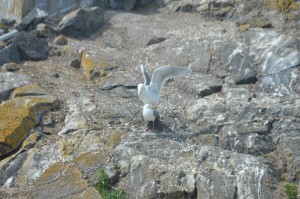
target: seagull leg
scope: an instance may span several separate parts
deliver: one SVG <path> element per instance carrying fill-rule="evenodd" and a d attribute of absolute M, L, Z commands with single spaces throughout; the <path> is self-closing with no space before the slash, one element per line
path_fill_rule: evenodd
<path fill-rule="evenodd" d="M 155 131 L 155 119 L 153 122 L 152 131 Z"/>

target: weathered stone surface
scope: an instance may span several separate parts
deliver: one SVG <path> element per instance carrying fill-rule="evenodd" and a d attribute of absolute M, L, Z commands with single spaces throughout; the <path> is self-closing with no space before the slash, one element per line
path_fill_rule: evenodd
<path fill-rule="evenodd" d="M 69 165 L 62 163 L 58 163 L 53 165 L 45 171 L 45 173 L 36 180 L 36 187 L 29 194 L 30 197 L 35 198 L 57 198 L 61 197 L 70 198 L 80 198 L 84 195 L 85 196 L 89 196 L 89 198 L 101 198 L 97 191 L 93 187 L 88 188 L 88 184 L 83 178 L 81 171 L 77 169 L 75 165 Z"/>
<path fill-rule="evenodd" d="M 55 46 L 62 51 L 62 57 L 52 57 L 47 61 L 21 63 L 21 70 L 16 73 L 27 73 L 31 81 L 53 93 L 57 93 L 63 102 L 63 109 L 49 114 L 49 118 L 36 126 L 31 132 L 38 132 L 32 141 L 23 142 L 26 147 L 20 151 L 26 153 L 26 158 L 19 158 L 14 154 L 0 161 L 0 174 L 5 177 L 4 184 L 0 188 L 0 198 L 44 197 L 69 198 L 93 198 L 96 191 L 92 186 L 99 181 L 97 175 L 99 169 L 104 169 L 115 186 L 126 191 L 130 198 L 218 198 L 281 199 L 285 198 L 283 185 L 288 182 L 296 182 L 299 174 L 299 99 L 296 80 L 298 66 L 277 67 L 263 71 L 268 73 L 276 69 L 276 73 L 262 75 L 261 63 L 257 56 L 262 56 L 265 51 L 274 53 L 278 59 L 280 50 L 287 48 L 289 53 L 298 49 L 295 39 L 280 40 L 275 50 L 268 51 L 275 37 L 279 38 L 281 34 L 274 34 L 274 38 L 267 37 L 259 44 L 251 40 L 261 31 L 269 34 L 269 30 L 250 29 L 241 32 L 233 21 L 227 20 L 220 21 L 195 14 L 174 13 L 167 7 L 150 7 L 132 13 L 116 11 L 105 11 L 104 17 L 109 23 L 102 30 L 101 35 L 96 34 L 88 39 L 79 39 L 69 38 L 70 46 Z M 160 103 L 155 105 L 161 116 L 156 132 L 144 131 L 142 113 L 143 104 L 136 95 L 136 85 L 143 82 L 140 67 L 142 63 L 150 73 L 161 65 L 171 65 L 196 69 L 189 77 L 168 81 L 162 90 Z M 194 5 L 199 4 L 197 8 L 225 17 L 235 17 L 240 13 L 246 13 L 258 6 L 252 1 L 211 1 L 201 0 L 197 2 L 186 2 Z M 282 95 L 274 94 L 274 89 L 283 89 L 287 84 L 278 85 L 267 92 L 261 88 L 263 84 L 269 86 L 268 81 L 261 82 L 262 78 L 271 77 L 278 80 L 278 74 L 294 80 L 288 94 Z M 247 73 L 249 62 L 253 65 L 259 81 L 254 84 L 236 84 L 237 77 Z M 77 57 L 83 51 L 82 70 L 94 81 L 90 81 L 77 70 L 68 67 L 72 58 Z M 118 97 L 114 93 L 116 89 L 131 91 L 133 95 L 129 98 Z M 274 32 L 287 32 L 296 39 L 298 34 L 295 24 L 294 28 L 278 31 L 274 25 Z M 162 42 L 147 46 L 145 45 L 154 38 L 168 38 Z M 258 8 L 258 12 L 263 15 L 269 10 Z M 197 97 L 199 92 L 207 93 L 202 98 Z M 242 66 L 243 70 L 239 73 L 235 65 Z M 210 93 L 215 86 L 219 92 Z M 170 2 L 168 6 L 183 2 Z M 58 79 L 50 74 L 60 74 Z M 185 9 L 189 11 L 190 7 L 187 3 Z M 178 89 L 179 85 L 188 90 Z M 231 63 L 225 66 L 227 60 Z"/>
<path fill-rule="evenodd" d="M 20 69 L 19 66 L 19 64 L 13 63 L 7 63 L 3 65 L 3 69 L 9 72 L 14 72 Z"/>
<path fill-rule="evenodd" d="M 49 46 L 47 41 L 43 39 L 37 38 L 31 35 L 30 33 L 22 32 L 14 38 L 14 44 L 16 44 L 18 49 L 18 51 L 22 60 L 42 60 L 47 59 L 48 55 Z"/>
<path fill-rule="evenodd" d="M 0 50 L 0 65 L 2 65 L 8 62 L 16 62 L 16 63 L 20 62 L 21 58 L 17 48 L 17 45 L 13 44 L 10 45 Z"/>
<path fill-rule="evenodd" d="M 18 26 L 17 29 L 21 31 L 24 30 L 30 30 L 34 29 L 36 25 L 42 22 L 48 15 L 45 11 L 37 8 L 34 8 L 23 18 L 21 22 Z"/>
<path fill-rule="evenodd" d="M 38 122 L 42 113 L 51 109 L 57 108 L 59 104 L 58 103 L 57 99 L 47 96 L 43 97 L 20 97 L 16 98 L 6 101 L 0 105 L 0 112 L 5 113 L 0 116 L 0 143 L 1 151 L 0 155 L 2 156 L 10 152 L 18 147 L 27 134 Z"/>
<path fill-rule="evenodd" d="M 20 87 L 17 88 L 13 91 L 12 96 L 12 97 L 16 97 L 31 96 L 46 95 L 46 91 L 38 86 L 36 85 L 31 84 L 27 84 L 27 85 Z"/>
<path fill-rule="evenodd" d="M 0 88 L 0 102 L 1 102 L 8 99 L 10 95 L 13 91 L 14 89 L 24 85 L 28 83 L 28 78 L 26 75 L 22 74 L 18 74 L 9 72 L 4 72 L 6 73 L 0 73 L 0 83 L 1 81 Z"/>
<path fill-rule="evenodd" d="M 63 35 L 59 35 L 61 36 L 56 36 L 58 37 L 54 38 L 53 43 L 55 43 L 57 45 L 61 45 L 62 46 L 67 44 L 68 42 L 65 36 Z"/>
<path fill-rule="evenodd" d="M 127 89 L 127 88 L 123 86 L 120 86 L 118 87 L 114 89 L 113 88 L 113 93 L 118 96 L 124 98 L 129 98 L 133 96 L 133 93 Z"/>
<path fill-rule="evenodd" d="M 220 57 L 225 69 L 229 74 L 232 78 L 236 84 L 245 84 L 254 83 L 257 81 L 255 65 L 254 64 L 254 59 L 250 56 L 249 55 L 248 49 L 243 46 L 243 44 L 236 44 L 232 42 L 228 41 L 228 42 L 221 41 L 220 43 L 216 43 L 216 50 Z"/>
<path fill-rule="evenodd" d="M 273 75 L 260 77 L 257 83 L 257 87 L 258 89 L 268 93 L 274 93 L 274 95 L 281 96 L 289 95 L 295 93 L 300 93 L 299 84 L 299 70 L 300 69 L 296 68 L 294 69 L 290 69 Z"/>
<path fill-rule="evenodd" d="M 58 31 L 56 29 L 49 25 L 43 23 L 39 23 L 37 26 L 36 31 L 37 37 L 44 38 L 48 38 L 52 36 L 57 34 Z"/>
<path fill-rule="evenodd" d="M 96 31 L 103 25 L 103 14 L 100 8 L 98 7 L 93 7 L 87 10 L 81 9 L 72 12 L 65 16 L 59 24 L 59 25 L 61 32 L 68 36 L 79 37 L 77 36 L 82 36 L 86 37 L 90 36 Z"/>
<path fill-rule="evenodd" d="M 205 74 L 201 74 L 201 75 L 196 74 L 191 78 L 187 77 L 186 79 L 182 80 L 176 79 L 175 81 L 175 85 L 180 89 L 185 91 L 197 95 L 195 96 L 204 97 L 210 95 L 214 93 L 220 92 L 222 88 L 222 80 L 215 78 Z M 195 82 L 194 79 L 196 78 L 202 80 L 200 81 Z"/>

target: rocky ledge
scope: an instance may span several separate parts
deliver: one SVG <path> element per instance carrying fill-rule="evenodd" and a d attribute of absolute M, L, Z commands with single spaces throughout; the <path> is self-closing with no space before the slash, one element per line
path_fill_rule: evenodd
<path fill-rule="evenodd" d="M 200 0 L 193 2 L 180 1 L 156 2 L 143 8 L 148 2 L 133 2 L 129 5 L 118 1 L 110 1 L 108 6 L 86 8 L 94 5 L 92 1 L 64 16 L 60 14 L 40 17 L 33 14 L 23 20 L 23 29 L 15 38 L 5 41 L 0 53 L 0 113 L 0 198 L 107 198 L 97 191 L 95 185 L 102 181 L 98 176 L 99 171 L 104 171 L 113 186 L 126 192 L 121 198 L 179 198 L 278 199 L 299 197 L 300 155 L 300 91 L 299 68 L 300 64 L 299 37 L 299 0 L 286 5 L 260 4 L 256 7 L 256 1 L 241 1 L 237 0 L 213 1 Z M 144 81 L 139 67 L 142 63 L 150 72 L 162 65 L 189 67 L 193 73 L 184 77 L 169 80 L 163 89 L 157 109 L 162 118 L 156 124 L 156 131 L 144 131 L 145 123 L 142 118 L 142 104 L 137 95 L 137 84 Z M 131 12 L 116 11 L 109 8 L 138 9 Z M 275 19 L 283 19 L 286 23 L 280 23 Z"/>

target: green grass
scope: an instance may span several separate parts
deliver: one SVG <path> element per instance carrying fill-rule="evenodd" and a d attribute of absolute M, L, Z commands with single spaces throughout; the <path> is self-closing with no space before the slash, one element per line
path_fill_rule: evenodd
<path fill-rule="evenodd" d="M 297 199 L 297 193 L 298 195 L 297 188 L 297 184 L 295 183 L 288 183 L 284 185 L 284 190 L 288 198 L 289 199 Z"/>
<path fill-rule="evenodd" d="M 104 170 L 105 169 L 100 169 L 99 174 L 99 181 L 97 185 L 96 184 L 96 188 L 100 194 L 104 199 L 128 199 L 128 196 L 126 192 L 120 189 L 114 188 L 111 184 L 111 182 L 108 176 Z"/>
<path fill-rule="evenodd" d="M 283 176 L 279 176 L 278 179 L 281 183 L 282 182 L 286 180 L 287 179 Z"/>

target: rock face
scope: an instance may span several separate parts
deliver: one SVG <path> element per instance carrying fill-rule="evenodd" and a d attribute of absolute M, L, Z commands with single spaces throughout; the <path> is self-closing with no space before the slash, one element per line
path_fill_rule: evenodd
<path fill-rule="evenodd" d="M 129 198 L 167 198 L 268 199 L 283 199 L 288 197 L 285 187 L 287 183 L 298 185 L 300 162 L 300 135 L 299 34 L 292 9 L 300 7 L 288 5 L 286 13 L 279 13 L 261 2 L 236 0 L 186 1 L 161 2 L 165 7 L 143 7 L 132 13 L 114 10 L 104 10 L 99 19 L 105 23 L 100 33 L 87 38 L 68 37 L 68 44 L 63 46 L 53 45 L 61 55 L 37 62 L 28 61 L 18 64 L 21 69 L 13 73 L 3 73 L 1 94 L 5 93 L 0 106 L 0 131 L 2 157 L 0 163 L 0 198 L 102 198 L 93 186 L 99 182 L 98 171 L 105 170 L 113 186 L 125 191 Z M 140 69 L 142 63 L 150 74 L 158 67 L 166 65 L 190 68 L 193 73 L 167 81 L 161 91 L 161 99 L 155 107 L 161 118 L 155 125 L 156 131 L 145 131 L 142 110 L 143 104 L 137 96 L 137 84 L 144 82 Z M 68 31 L 81 37 L 76 22 L 88 29 L 85 16 L 90 11 L 98 8 L 76 10 L 62 20 L 61 27 L 75 23 Z M 86 0 L 80 4 L 86 8 L 99 2 Z M 56 111 L 46 111 L 57 106 L 56 97 L 61 100 L 61 109 Z M 282 16 L 286 29 L 278 28 Z M 113 1 L 123 5 L 126 1 Z M 96 20 L 96 11 L 91 16 Z M 54 28 L 57 19 L 51 22 Z M 52 44 L 52 37 L 47 37 Z"/>
<path fill-rule="evenodd" d="M 0 50 L 0 65 L 2 65 L 8 62 L 16 62 L 16 63 L 20 62 L 21 59 L 19 54 L 18 51 L 17 46 L 14 44 L 12 44 Z"/>
<path fill-rule="evenodd" d="M 87 10 L 85 9 L 79 9 L 70 13 L 63 18 L 59 25 L 61 32 L 68 36 L 79 37 L 79 36 L 88 37 L 90 36 L 96 31 L 103 25 L 103 14 L 100 8 L 98 7 L 93 7 Z"/>
<path fill-rule="evenodd" d="M 0 105 L 0 109 L 2 113 L 7 113 L 1 115 L 0 118 L 1 119 L 0 144 L 1 151 L 0 156 L 2 156 L 15 149 L 19 146 L 21 142 L 25 137 L 28 132 L 38 123 L 41 115 L 44 112 L 58 107 L 58 102 L 55 98 L 43 97 L 19 97 L 6 101 Z"/>
<path fill-rule="evenodd" d="M 24 32 L 20 34 L 15 37 L 14 42 L 17 46 L 18 47 L 18 51 L 22 60 L 43 60 L 47 58 L 48 56 L 48 52 L 49 48 L 48 43 L 47 41 L 43 39 L 37 38 L 27 33 Z"/>
<path fill-rule="evenodd" d="M 0 83 L 1 81 L 0 90 L 0 103 L 5 100 L 7 100 L 14 89 L 22 86 L 28 83 L 28 76 L 27 76 L 23 74 L 18 74 L 7 72 L 5 73 L 0 73 Z"/>

